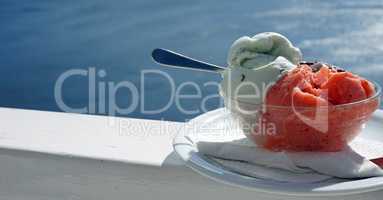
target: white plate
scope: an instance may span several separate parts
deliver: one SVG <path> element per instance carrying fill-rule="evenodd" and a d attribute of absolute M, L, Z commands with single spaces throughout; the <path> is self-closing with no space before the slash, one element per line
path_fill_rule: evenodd
<path fill-rule="evenodd" d="M 189 129 L 184 129 L 178 133 L 174 140 L 174 148 L 180 157 L 184 160 L 186 165 L 201 174 L 222 183 L 248 188 L 259 191 L 274 193 L 302 196 L 328 196 L 352 194 L 374 191 L 383 189 L 383 177 L 378 177 L 354 180 L 344 179 L 337 179 L 335 178 L 324 182 L 314 183 L 293 183 L 279 182 L 251 177 L 246 176 L 227 170 L 219 164 L 215 162 L 198 152 L 196 148 L 188 142 L 181 142 L 187 140 L 184 136 L 188 134 Z M 377 140 L 383 142 L 383 136 L 380 131 L 383 130 L 383 111 L 379 110 L 372 117 L 359 137 Z M 225 116 L 228 112 L 223 108 L 203 114 L 190 121 L 189 124 L 191 124 L 208 127 L 216 121 Z"/>

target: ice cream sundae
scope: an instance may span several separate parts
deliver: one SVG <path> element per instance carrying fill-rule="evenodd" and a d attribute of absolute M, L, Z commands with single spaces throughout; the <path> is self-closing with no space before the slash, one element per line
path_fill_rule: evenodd
<path fill-rule="evenodd" d="M 370 116 L 379 106 L 380 87 L 375 84 L 361 77 L 336 66 L 321 62 L 304 62 L 301 51 L 282 35 L 277 33 L 268 32 L 258 34 L 253 37 L 241 37 L 233 43 L 228 56 L 228 69 L 223 72 L 223 80 L 221 84 L 221 94 L 225 100 L 225 104 L 240 121 L 247 136 L 258 145 L 273 151 L 287 150 L 294 151 L 338 151 L 343 149 L 361 130 L 364 124 Z"/>

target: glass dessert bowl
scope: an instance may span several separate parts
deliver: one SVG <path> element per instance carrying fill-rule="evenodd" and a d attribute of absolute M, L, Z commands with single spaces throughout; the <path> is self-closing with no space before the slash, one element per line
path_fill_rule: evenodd
<path fill-rule="evenodd" d="M 253 104 L 233 99 L 225 99 L 226 106 L 239 121 L 243 130 L 248 138 L 258 145 L 269 150 L 276 151 L 320 151 L 327 152 L 340 151 L 359 134 L 374 111 L 378 109 L 380 104 L 381 88 L 377 83 L 373 83 L 375 90 L 375 94 L 365 99 L 350 103 L 334 105 L 321 105 L 312 107 L 295 105 L 285 106 L 262 104 Z"/>

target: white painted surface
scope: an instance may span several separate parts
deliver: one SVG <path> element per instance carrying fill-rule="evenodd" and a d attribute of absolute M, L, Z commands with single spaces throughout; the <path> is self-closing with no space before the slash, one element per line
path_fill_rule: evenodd
<path fill-rule="evenodd" d="M 161 122 L 157 121 L 119 118 L 35 111 L 0 108 L 0 199 L 10 200 L 17 199 L 39 200 L 70 199 L 109 199 L 225 199 L 309 199 L 305 197 L 296 198 L 256 192 L 229 186 L 214 182 L 184 167 L 172 152 L 171 141 L 173 136 L 183 124 L 172 122 L 163 122 L 170 126 L 167 131 L 159 131 Z M 381 199 L 383 191 L 350 196 L 343 196 L 336 199 Z M 115 124 L 110 126 L 110 119 L 115 119 Z"/>
<path fill-rule="evenodd" d="M 178 129 L 182 128 L 183 123 L 135 119 L 111 117 L 49 112 L 0 108 L 0 148 L 5 148 L 30 151 L 34 151 L 66 156 L 85 157 L 96 159 L 109 160 L 113 160 L 130 163 L 160 166 L 166 161 L 168 162 L 167 158 L 173 151 L 171 143 L 174 136 Z M 181 164 L 178 162 L 170 162 L 174 164 Z"/>

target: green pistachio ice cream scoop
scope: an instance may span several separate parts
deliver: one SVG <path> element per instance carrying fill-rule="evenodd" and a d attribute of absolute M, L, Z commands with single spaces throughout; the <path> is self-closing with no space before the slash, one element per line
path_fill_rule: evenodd
<path fill-rule="evenodd" d="M 221 95 L 227 100 L 233 99 L 254 104 L 261 104 L 268 88 L 274 83 L 285 73 L 296 66 L 302 59 L 302 54 L 300 50 L 292 45 L 292 43 L 284 36 L 278 33 L 268 32 L 264 32 L 251 37 L 244 36 L 234 42 L 230 49 L 228 57 L 228 69 L 223 72 L 223 80 L 221 83 Z"/>

